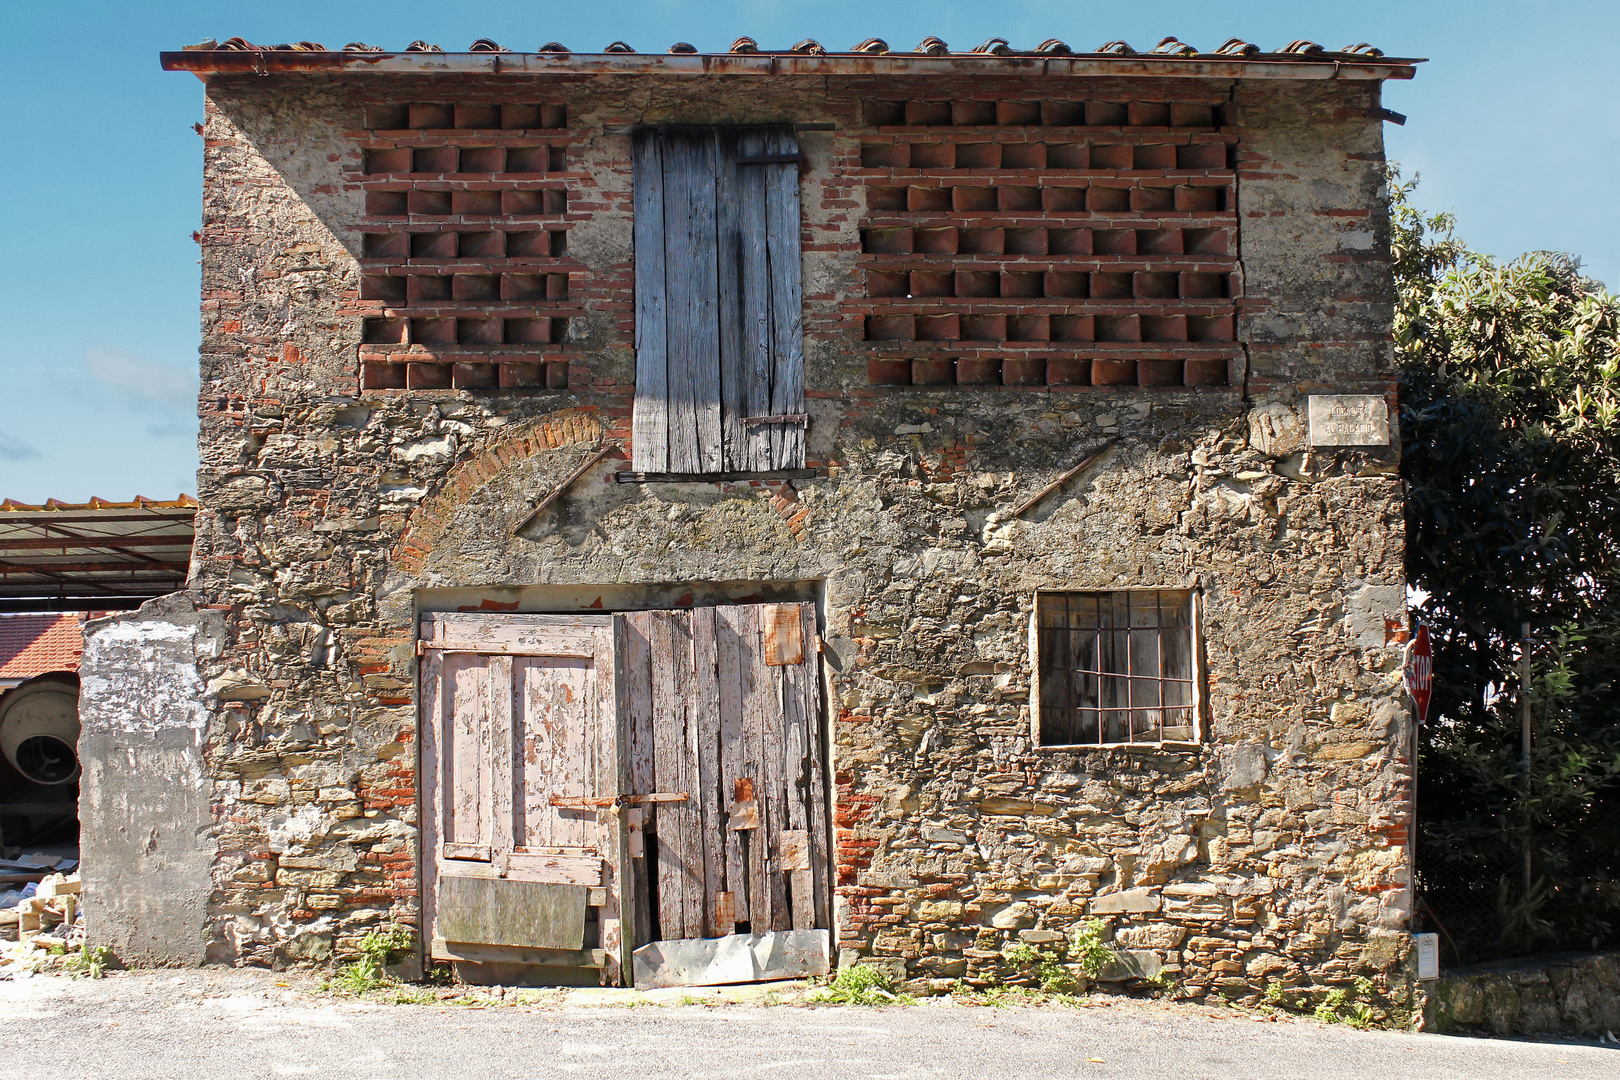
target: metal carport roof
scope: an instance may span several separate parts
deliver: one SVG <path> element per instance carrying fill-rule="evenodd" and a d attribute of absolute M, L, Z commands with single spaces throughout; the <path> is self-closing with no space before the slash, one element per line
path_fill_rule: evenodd
<path fill-rule="evenodd" d="M 52 499 L 37 505 L 0 500 L 0 612 L 130 609 L 146 600 L 182 588 L 188 572 L 197 500 L 184 495 L 164 502 L 140 497 L 123 503 L 96 498 L 84 503 L 67 503 Z"/>

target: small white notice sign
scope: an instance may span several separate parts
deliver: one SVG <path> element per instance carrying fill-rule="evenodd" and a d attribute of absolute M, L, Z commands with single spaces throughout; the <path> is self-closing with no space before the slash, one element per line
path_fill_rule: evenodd
<path fill-rule="evenodd" d="M 1378 395 L 1316 395 L 1308 397 L 1309 439 L 1312 446 L 1363 446 L 1388 445 L 1390 437 L 1388 407 L 1384 398 Z"/>
<path fill-rule="evenodd" d="M 1431 933 L 1422 933 L 1413 935 L 1417 956 L 1418 980 L 1434 980 L 1439 978 L 1439 958 L 1438 935 Z"/>

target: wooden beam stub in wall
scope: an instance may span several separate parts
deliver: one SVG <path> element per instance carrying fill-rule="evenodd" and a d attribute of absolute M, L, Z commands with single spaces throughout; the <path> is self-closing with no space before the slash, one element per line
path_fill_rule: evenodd
<path fill-rule="evenodd" d="M 757 480 L 767 482 L 801 479 L 814 479 L 820 475 L 820 471 L 812 468 L 766 471 L 741 471 L 702 473 L 679 473 L 620 471 L 615 476 L 617 483 L 708 483 L 750 481 Z"/>
<path fill-rule="evenodd" d="M 614 447 L 605 444 L 538 501 L 528 515 L 510 531 L 515 536 L 536 519 L 540 513 L 544 510 L 595 465 L 610 454 Z"/>
<path fill-rule="evenodd" d="M 1020 516 L 1060 488 L 1071 479 L 1101 458 L 1108 449 L 1118 442 L 1118 438 L 1110 438 L 1092 454 L 1022 502 L 1010 513 L 1011 518 Z"/>

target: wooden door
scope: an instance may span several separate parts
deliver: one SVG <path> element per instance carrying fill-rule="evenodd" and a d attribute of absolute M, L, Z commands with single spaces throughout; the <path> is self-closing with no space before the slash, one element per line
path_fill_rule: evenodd
<path fill-rule="evenodd" d="M 729 606 L 627 614 L 623 672 L 629 714 L 630 792 L 691 792 L 690 800 L 648 804 L 644 828 L 647 836 L 634 903 L 648 905 L 635 915 L 638 946 L 655 939 L 718 938 L 735 933 L 831 929 L 830 830 L 814 605 L 810 603 Z"/>
<path fill-rule="evenodd" d="M 616 668 L 624 626 L 615 616 L 515 616 L 445 614 L 426 617 L 422 629 L 421 805 L 424 926 L 433 958 L 600 967 L 604 982 L 619 983 L 626 942 L 621 914 L 626 837 L 616 798 L 624 789 L 621 687 Z"/>
<path fill-rule="evenodd" d="M 799 149 L 791 127 L 729 128 L 640 128 L 633 136 L 633 160 L 637 365 L 632 451 L 634 469 L 649 472 L 771 471 L 804 466 L 804 406 L 800 240 Z"/>

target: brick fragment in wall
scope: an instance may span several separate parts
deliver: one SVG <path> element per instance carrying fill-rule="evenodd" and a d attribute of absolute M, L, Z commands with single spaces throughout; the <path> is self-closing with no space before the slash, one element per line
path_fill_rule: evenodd
<path fill-rule="evenodd" d="M 567 153 L 566 209 L 504 232 L 566 232 L 566 250 L 518 257 L 568 260 L 566 299 L 529 280 L 531 303 L 565 324 L 563 340 L 482 342 L 496 300 L 450 294 L 424 315 L 368 294 L 366 190 L 366 102 L 523 97 L 501 80 L 444 93 L 403 77 L 368 78 L 364 95 L 339 83 L 216 81 L 210 88 L 203 239 L 205 323 L 202 451 L 199 596 L 227 610 L 232 628 L 202 679 L 256 689 L 212 708 L 205 758 L 221 844 L 205 914 L 215 959 L 239 963 L 318 963 L 352 954 L 367 928 L 417 918 L 413 636 L 416 603 L 516 604 L 521 588 L 642 590 L 669 603 L 709 582 L 816 582 L 825 602 L 840 948 L 916 977 L 980 977 L 1014 940 L 1047 945 L 1097 917 L 1123 950 L 1149 955 L 1189 987 L 1255 994 L 1277 973 L 1326 983 L 1364 969 L 1400 992 L 1367 949 L 1399 928 L 1405 783 L 1383 619 L 1399 617 L 1402 543 L 1394 450 L 1311 456 L 1304 444 L 1302 386 L 1381 393 L 1390 376 L 1388 263 L 1331 260 L 1347 251 L 1382 256 L 1380 133 L 1358 85 L 1019 82 L 942 78 L 921 97 L 936 101 L 1229 101 L 1233 206 L 1219 225 L 1111 217 L 1045 206 L 1046 170 L 1083 168 L 1047 125 L 987 214 L 1035 216 L 1015 224 L 869 223 L 868 176 L 849 173 L 869 146 L 934 146 L 866 122 L 862 102 L 916 100 L 912 83 L 790 79 L 730 87 L 614 76 L 554 87 L 566 126 L 545 128 Z M 827 473 L 780 491 L 743 485 L 618 485 L 593 472 L 517 538 L 510 529 L 603 438 L 626 447 L 635 367 L 628 127 L 637 122 L 779 121 L 835 122 L 801 134 L 808 453 Z M 1146 587 L 1197 589 L 1207 667 L 1206 746 L 1125 751 L 1036 746 L 1027 623 L 1035 589 L 1105 590 Z M 532 347 L 566 358 L 566 387 L 362 389 L 359 350 L 416 347 L 363 340 L 367 320 L 468 320 L 430 349 Z M 1132 308 L 1100 309 L 1068 269 L 956 267 L 951 259 L 1184 259 L 1194 275 L 1242 250 L 1243 274 L 1228 296 L 1143 261 L 1100 283 Z M 880 271 L 900 274 L 931 339 L 867 343 L 866 259 L 929 259 Z M 1137 385 L 1142 367 L 1095 346 L 1168 347 L 1176 364 L 1199 347 L 1241 356 L 1207 387 Z M 1121 439 L 1107 461 L 1016 518 L 1010 509 L 1108 438 Z M 467 274 L 498 278 L 489 240 L 467 242 Z M 1093 358 L 1131 365 L 1116 387 Z"/>

